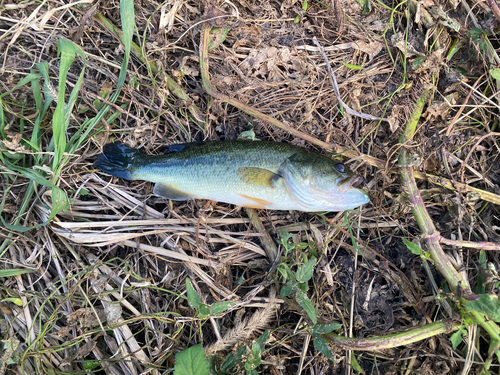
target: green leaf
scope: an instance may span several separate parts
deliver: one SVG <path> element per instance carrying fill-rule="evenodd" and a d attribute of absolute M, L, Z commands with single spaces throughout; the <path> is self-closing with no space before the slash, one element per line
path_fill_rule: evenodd
<path fill-rule="evenodd" d="M 266 330 L 256 341 L 256 343 L 263 346 L 267 341 L 269 338 L 269 330 Z"/>
<path fill-rule="evenodd" d="M 342 64 L 350 69 L 355 70 L 362 70 L 363 68 L 363 66 L 355 65 L 343 62 L 342 63 Z"/>
<path fill-rule="evenodd" d="M 311 335 L 314 337 L 317 337 L 322 334 L 326 334 L 338 329 L 342 327 L 342 324 L 338 323 L 331 323 L 329 324 L 316 324 L 316 325 L 312 327 Z"/>
<path fill-rule="evenodd" d="M 309 281 L 312 278 L 315 264 L 316 264 L 316 260 L 317 259 L 313 258 L 306 263 L 299 267 L 296 273 L 296 277 L 297 281 L 301 283 L 305 283 Z"/>
<path fill-rule="evenodd" d="M 3 365 L 9 365 L 18 363 L 18 360 L 16 352 L 20 343 L 18 339 L 12 338 L 9 339 L 0 341 L 1 345 L 2 357 L 2 361 L 4 361 L 5 362 L 1 364 Z"/>
<path fill-rule="evenodd" d="M 96 360 L 85 360 L 82 365 L 85 370 L 91 370 L 95 369 L 100 365 L 100 361 Z"/>
<path fill-rule="evenodd" d="M 319 337 L 315 339 L 314 338 L 313 342 L 315 349 L 322 353 L 327 358 L 331 360 L 333 360 L 332 354 L 331 353 L 330 348 L 327 343 L 322 337 Z"/>
<path fill-rule="evenodd" d="M 468 301 L 465 307 L 467 311 L 474 311 L 479 312 L 485 314 L 489 318 L 496 322 L 500 322 L 500 301 L 498 296 L 487 294 L 480 294 L 479 299 L 472 301 Z"/>
<path fill-rule="evenodd" d="M 498 79 L 496 80 L 500 79 L 500 68 L 495 68 L 497 69 L 493 69 L 489 71 L 490 74 L 493 79 Z"/>
<path fill-rule="evenodd" d="M 69 209 L 70 204 L 65 192 L 61 189 L 56 187 L 57 188 L 52 188 L 51 194 L 52 202 L 52 207 L 50 215 L 48 221 L 52 220 L 58 213 L 66 210 Z"/>
<path fill-rule="evenodd" d="M 404 243 L 411 252 L 416 255 L 422 256 L 424 253 L 424 252 L 420 246 L 404 238 L 403 237 L 403 241 Z"/>
<path fill-rule="evenodd" d="M 458 331 L 454 333 L 450 336 L 450 340 L 452 344 L 453 349 L 455 350 L 462 341 L 462 330 L 458 330 Z"/>
<path fill-rule="evenodd" d="M 205 353 L 201 345 L 196 345 L 186 349 L 176 354 L 175 359 L 174 375 L 209 375 L 209 365 L 208 361 L 205 356 Z"/>
<path fill-rule="evenodd" d="M 213 315 L 218 315 L 234 306 L 235 304 L 234 302 L 228 301 L 226 302 L 219 302 L 212 304 L 211 308 L 210 309 L 210 313 Z"/>
<path fill-rule="evenodd" d="M 287 283 L 280 291 L 280 297 L 286 297 L 294 293 L 298 290 L 298 285 L 296 281 L 291 280 L 287 282 Z"/>
<path fill-rule="evenodd" d="M 483 33 L 481 29 L 477 28 L 472 28 L 469 32 L 471 37 L 473 41 L 477 43 L 479 42 L 481 37 Z"/>
<path fill-rule="evenodd" d="M 244 367 L 248 374 L 252 373 L 253 374 L 257 374 L 256 369 L 260 364 L 261 362 L 261 358 L 262 348 L 260 344 L 256 343 L 254 343 L 251 350 L 247 360 L 245 363 Z"/>
<path fill-rule="evenodd" d="M 210 315 L 210 308 L 208 305 L 201 303 L 199 306 L 199 317 L 200 319 L 204 319 Z"/>
<path fill-rule="evenodd" d="M 357 360 L 354 354 L 354 352 L 351 356 L 351 365 L 355 371 L 356 371 L 362 374 L 365 374 L 364 370 L 362 369 Z"/>
<path fill-rule="evenodd" d="M 465 44 L 459 41 L 461 40 L 457 38 L 458 39 L 455 39 L 450 47 L 446 56 L 446 58 L 449 62 L 453 57 L 460 49 L 462 47 L 465 45 Z"/>
<path fill-rule="evenodd" d="M 295 278 L 295 275 L 288 264 L 284 263 L 280 263 L 278 267 L 278 270 L 283 277 L 284 281 Z"/>
<path fill-rule="evenodd" d="M 420 56 L 416 58 L 415 59 L 412 63 L 412 66 L 414 70 L 417 70 L 422 64 L 426 59 L 426 57 L 424 56 Z"/>
<path fill-rule="evenodd" d="M 23 303 L 21 299 L 16 297 L 8 297 L 1 300 L 3 302 L 11 302 L 17 305 L 18 306 L 22 307 L 23 305 Z"/>
<path fill-rule="evenodd" d="M 240 346 L 234 351 L 229 354 L 224 361 L 221 366 L 221 370 L 224 372 L 227 372 L 232 368 L 242 363 L 242 359 L 244 354 L 246 354 L 246 347 L 244 346 Z"/>
<path fill-rule="evenodd" d="M 311 301 L 307 296 L 306 294 L 299 290 L 296 294 L 296 300 L 299 304 L 306 312 L 313 323 L 314 324 L 318 323 L 317 322 L 317 317 L 315 309 Z"/>
<path fill-rule="evenodd" d="M 193 287 L 190 279 L 186 277 L 186 286 L 188 303 L 191 308 L 195 309 L 199 307 L 202 303 L 202 300 Z"/>
<path fill-rule="evenodd" d="M 301 19 L 301 16 L 299 15 L 297 15 L 294 20 L 294 23 L 299 23 Z"/>
<path fill-rule="evenodd" d="M 308 4 L 307 0 L 304 0 L 302 5 L 302 9 L 303 11 L 307 11 L 308 5 Z"/>

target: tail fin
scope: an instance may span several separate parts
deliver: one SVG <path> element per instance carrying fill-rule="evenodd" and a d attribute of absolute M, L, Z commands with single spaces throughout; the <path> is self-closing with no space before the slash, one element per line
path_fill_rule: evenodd
<path fill-rule="evenodd" d="M 129 180 L 131 180 L 131 170 L 136 155 L 140 154 L 138 150 L 116 143 L 108 143 L 103 148 L 103 153 L 97 157 L 97 158 L 94 162 L 94 167 L 104 172 L 117 177 Z"/>

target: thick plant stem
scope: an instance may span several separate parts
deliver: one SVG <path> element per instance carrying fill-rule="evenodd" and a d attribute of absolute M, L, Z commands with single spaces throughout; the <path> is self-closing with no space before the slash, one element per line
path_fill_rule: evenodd
<path fill-rule="evenodd" d="M 321 335 L 330 345 L 342 348 L 344 350 L 372 351 L 392 348 L 402 346 L 409 345 L 415 342 L 429 338 L 439 334 L 452 332 L 456 330 L 460 327 L 460 323 L 449 320 L 444 320 L 422 326 L 417 328 L 413 328 L 402 332 L 363 339 L 349 338 L 332 333 Z"/>
<path fill-rule="evenodd" d="M 413 168 L 406 166 L 411 164 L 411 154 L 405 146 L 412 141 L 416 131 L 417 125 L 425 105 L 431 96 L 433 87 L 425 88 L 419 99 L 403 133 L 400 138 L 400 142 L 403 146 L 400 153 L 399 164 L 406 167 L 400 167 L 400 174 L 404 188 L 408 194 L 408 197 L 413 214 L 421 231 L 423 240 L 434 264 L 437 270 L 443 275 L 452 291 L 458 295 L 459 287 L 467 293 L 471 293 L 468 289 L 468 284 L 455 268 L 444 251 L 440 244 L 442 238 L 439 232 L 437 231 L 420 194 L 415 179 Z M 482 313 L 472 310 L 470 314 L 474 321 L 482 327 L 491 337 L 489 353 L 490 359 L 494 352 L 500 348 L 500 328 L 494 321 L 488 321 Z M 465 305 L 469 302 L 462 297 L 460 302 Z M 487 369 L 492 361 L 485 363 L 484 369 Z"/>
<path fill-rule="evenodd" d="M 431 258 L 434 262 L 437 268 L 445 278 L 449 285 L 451 290 L 456 293 L 459 282 L 463 289 L 467 284 L 452 264 L 442 248 L 440 244 L 441 237 L 439 233 L 436 229 L 420 194 L 414 176 L 412 167 L 400 167 L 400 175 L 405 189 L 408 194 L 408 197 L 413 214 L 422 233 L 422 238 L 430 253 Z M 403 146 L 401 150 L 399 161 L 399 165 L 406 165 L 411 164 L 411 155 L 405 145 L 412 141 L 416 128 L 424 107 L 432 93 L 432 88 L 426 88 L 420 97 L 403 133 L 400 138 L 400 142 Z"/>

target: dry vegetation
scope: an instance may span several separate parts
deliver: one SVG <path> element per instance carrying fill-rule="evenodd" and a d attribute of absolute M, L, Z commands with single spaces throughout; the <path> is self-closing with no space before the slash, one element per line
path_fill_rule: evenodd
<path fill-rule="evenodd" d="M 309 374 L 388 373 L 410 374 L 499 373 L 498 298 L 500 173 L 498 135 L 499 83 L 496 5 L 474 0 L 376 1 L 363 0 L 301 1 L 136 1 L 131 15 L 129 1 L 89 0 L 1 1 L 0 5 L 0 240 L 1 270 L 0 373 L 54 373 L 161 374 L 173 372 L 176 354 L 201 343 L 215 373 Z M 292 143 L 324 153 L 335 153 L 366 179 L 372 202 L 352 212 L 317 214 L 243 209 L 222 203 L 201 201 L 172 202 L 153 196 L 151 183 L 122 181 L 94 170 L 92 163 L 104 144 L 116 140 L 151 154 L 163 152 L 166 145 L 203 140 L 231 140 L 253 128 L 258 139 Z M 300 267 L 315 258 L 314 276 L 301 285 L 314 311 L 300 304 L 298 293 L 284 296 L 285 281 L 298 278 Z M 316 37 L 335 73 L 342 102 L 353 109 L 383 120 L 367 119 L 341 111 L 324 58 L 312 37 Z M 314 335 L 317 324 L 339 323 L 332 334 Z M 235 366 L 224 373 L 219 366 L 233 357 Z M 134 42 L 125 70 L 121 67 L 130 47 L 127 36 Z M 261 362 L 253 373 L 247 366 Z M 413 333 L 395 335 L 411 328 Z"/>

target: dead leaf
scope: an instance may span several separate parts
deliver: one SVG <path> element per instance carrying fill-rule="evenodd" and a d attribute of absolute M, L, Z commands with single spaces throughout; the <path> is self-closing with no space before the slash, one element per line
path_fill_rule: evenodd
<path fill-rule="evenodd" d="M 87 357 L 93 350 L 95 347 L 97 342 L 95 338 L 89 338 L 87 343 L 80 347 L 74 355 L 66 358 L 60 363 L 60 366 L 67 365 L 76 360 Z"/>
<path fill-rule="evenodd" d="M 175 22 L 175 17 L 178 11 L 183 4 L 183 0 L 174 0 L 171 6 L 172 1 L 167 1 L 161 8 L 161 12 L 159 25 L 159 29 L 168 32 L 173 28 L 174 20 Z M 167 9 L 171 5 L 170 9 L 167 13 Z"/>
<path fill-rule="evenodd" d="M 5 140 L 4 139 L 3 143 L 7 149 L 8 149 L 15 152 L 24 152 L 26 151 L 24 147 L 20 143 L 20 142 L 22 138 L 22 134 L 20 133 L 16 133 L 13 135 L 8 134 L 8 138 L 11 138 L 11 141 Z"/>
<path fill-rule="evenodd" d="M 353 48 L 369 55 L 369 60 L 372 60 L 376 55 L 382 51 L 384 45 L 380 42 L 376 41 L 372 41 L 368 43 L 364 41 L 360 40 L 359 40 L 352 43 Z"/>
<path fill-rule="evenodd" d="M 78 325 L 82 327 L 89 328 L 95 327 L 99 326 L 101 322 L 105 320 L 105 314 L 103 308 L 96 308 L 94 313 L 94 309 L 88 308 L 81 308 L 71 313 L 66 316 L 68 326 L 76 326 Z M 96 317 L 95 312 L 98 312 Z"/>

